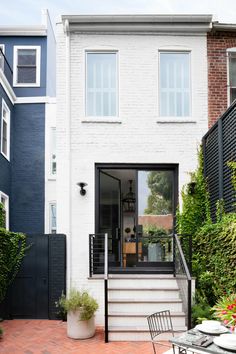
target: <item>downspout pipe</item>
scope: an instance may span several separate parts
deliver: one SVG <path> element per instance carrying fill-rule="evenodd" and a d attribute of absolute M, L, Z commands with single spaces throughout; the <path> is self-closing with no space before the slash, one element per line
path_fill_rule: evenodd
<path fill-rule="evenodd" d="M 70 31 L 69 22 L 67 18 L 64 23 L 65 43 L 65 51 L 66 59 L 65 57 L 66 65 L 66 76 L 65 81 L 66 91 L 66 95 L 65 99 L 66 103 L 66 111 L 67 133 L 68 148 L 67 151 L 68 155 L 67 157 L 69 166 L 68 171 L 69 176 L 68 177 L 68 182 L 69 184 L 68 189 L 69 193 L 68 198 L 69 198 L 68 207 L 69 208 L 68 213 L 68 224 L 67 247 L 67 290 L 71 289 L 72 283 L 72 246 L 71 223 L 71 218 L 72 220 L 71 213 L 71 175 L 71 94 L 70 75 L 71 71 L 70 58 Z"/>

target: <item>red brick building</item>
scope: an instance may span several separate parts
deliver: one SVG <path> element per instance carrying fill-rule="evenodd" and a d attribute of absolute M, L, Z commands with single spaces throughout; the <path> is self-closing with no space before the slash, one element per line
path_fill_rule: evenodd
<path fill-rule="evenodd" d="M 209 127 L 211 127 L 216 120 L 221 116 L 236 97 L 236 25 L 216 23 L 213 23 L 212 31 L 208 33 L 207 47 L 208 57 L 208 103 Z"/>

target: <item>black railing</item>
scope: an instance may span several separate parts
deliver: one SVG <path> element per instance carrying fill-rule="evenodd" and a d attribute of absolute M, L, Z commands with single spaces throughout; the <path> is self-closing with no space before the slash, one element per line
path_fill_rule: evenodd
<path fill-rule="evenodd" d="M 180 291 L 180 295 L 183 302 L 183 309 L 186 315 L 186 324 L 188 329 L 192 328 L 191 327 L 191 277 L 189 269 L 184 255 L 178 235 L 174 234 L 174 251 L 173 255 L 174 265 L 174 275 L 176 278 Z"/>
<path fill-rule="evenodd" d="M 141 261 L 156 262 L 172 262 L 173 260 L 173 235 L 162 235 L 154 233 L 153 233 L 151 234 L 142 234 L 141 238 L 139 235 L 138 239 L 138 243 L 141 242 L 142 246 L 142 253 L 141 251 L 142 257 Z"/>
<path fill-rule="evenodd" d="M 103 275 L 104 279 L 104 299 L 105 333 L 105 342 L 108 343 L 108 234 L 101 233 L 99 234 L 89 234 L 89 252 L 90 256 L 89 261 L 90 266 L 89 268 L 90 278 L 95 274 L 99 274 Z"/>
<path fill-rule="evenodd" d="M 192 274 L 192 250 L 193 246 L 192 241 L 192 235 L 188 234 L 177 234 L 178 237 L 182 248 L 182 250 L 184 254 L 185 259 L 187 263 L 190 274 L 191 276 Z"/>
<path fill-rule="evenodd" d="M 13 82 L 13 73 L 12 69 L 5 56 L 1 48 L 0 49 L 0 68 L 3 72 L 11 86 L 12 86 Z"/>

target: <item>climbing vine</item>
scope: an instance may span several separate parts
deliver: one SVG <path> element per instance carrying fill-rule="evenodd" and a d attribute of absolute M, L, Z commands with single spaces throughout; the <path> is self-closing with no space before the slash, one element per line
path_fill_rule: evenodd
<path fill-rule="evenodd" d="M 202 148 L 200 148 L 198 152 L 198 166 L 195 172 L 191 173 L 191 179 L 189 184 L 183 188 L 181 195 L 182 197 L 182 209 L 181 213 L 178 209 L 177 216 L 177 227 L 178 233 L 185 234 L 189 234 L 193 235 L 205 222 L 211 222 L 210 211 L 209 194 L 207 190 L 207 185 L 206 181 L 204 177 L 203 168 L 204 168 L 203 161 L 203 157 Z"/>
<path fill-rule="evenodd" d="M 4 228 L 5 222 L 5 214 L 4 209 L 2 204 L 0 202 L 0 304 L 4 300 L 8 288 L 14 279 L 16 275 L 19 270 L 22 260 L 28 247 L 26 244 L 26 235 L 20 233 L 16 233 L 9 231 Z"/>

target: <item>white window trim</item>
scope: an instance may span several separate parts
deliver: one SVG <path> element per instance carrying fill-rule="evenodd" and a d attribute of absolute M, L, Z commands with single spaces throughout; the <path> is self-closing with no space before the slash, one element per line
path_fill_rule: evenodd
<path fill-rule="evenodd" d="M 49 233 L 51 234 L 53 229 L 52 226 L 51 207 L 53 205 L 55 205 L 56 207 L 57 210 L 57 204 L 56 201 L 50 201 L 49 204 Z M 57 232 L 57 224 L 56 227 L 55 231 Z M 57 223 L 57 216 L 56 218 L 56 225 Z"/>
<path fill-rule="evenodd" d="M 192 53 L 190 49 L 174 48 L 169 48 L 168 49 L 162 48 L 158 50 L 158 121 L 163 122 L 161 121 L 165 121 L 166 122 L 169 118 L 172 122 L 174 119 L 174 121 L 178 119 L 181 121 L 186 122 L 186 120 L 192 119 L 192 68 L 191 64 L 192 62 L 191 57 Z M 161 111 L 160 96 L 161 91 L 160 82 L 160 74 L 161 70 L 160 63 L 160 57 L 161 53 L 167 53 L 173 54 L 171 53 L 189 54 L 189 88 L 190 92 L 189 99 L 189 115 L 187 116 L 162 116 L 160 112 Z"/>
<path fill-rule="evenodd" d="M 0 44 L 0 46 L 2 49 L 3 54 L 5 55 L 5 44 Z M 3 59 L 3 66 L 1 67 L 0 68 L 1 69 L 3 70 L 1 71 L 4 71 L 4 65 L 5 63 Z"/>
<path fill-rule="evenodd" d="M 85 109 L 85 119 L 83 119 L 82 123 L 89 122 L 94 122 L 94 123 L 98 122 L 102 120 L 104 124 L 104 122 L 116 122 L 120 123 L 119 119 L 117 122 L 117 118 L 119 118 L 119 96 L 120 98 L 119 91 L 119 51 L 116 49 L 105 50 L 97 49 L 90 50 L 86 50 L 85 53 L 85 101 L 84 105 Z M 116 101 L 116 115 L 114 116 L 91 116 L 87 115 L 87 69 L 88 65 L 87 64 L 87 60 L 88 54 L 116 54 L 116 76 L 117 80 L 116 85 L 116 90 L 117 94 Z"/>
<path fill-rule="evenodd" d="M 39 46 L 14 46 L 13 66 L 13 86 L 16 87 L 38 87 L 40 86 L 40 82 L 41 62 L 41 47 Z M 17 80 L 17 70 L 18 54 L 18 50 L 20 49 L 35 49 L 36 51 L 36 82 L 34 83 L 18 83 Z"/>
<path fill-rule="evenodd" d="M 1 153 L 9 162 L 10 160 L 10 117 L 11 113 L 9 108 L 3 98 L 2 97 L 2 102 L 1 119 L 1 142 L 0 140 L 1 148 Z M 3 133 L 3 120 L 6 122 L 7 126 L 7 154 L 4 153 L 2 149 Z M 7 112 L 8 115 L 7 120 L 3 118 L 3 111 L 4 107 Z"/>
<path fill-rule="evenodd" d="M 230 84 L 229 69 L 229 53 L 235 53 L 236 51 L 236 47 L 231 47 L 233 48 L 229 48 L 226 50 L 227 58 L 227 105 L 229 108 L 230 104 L 230 86 L 231 88 Z"/>
<path fill-rule="evenodd" d="M 9 230 L 9 196 L 3 192 L 1 190 L 0 193 L 0 201 L 1 203 L 1 199 L 4 198 L 6 202 L 5 207 L 6 224 L 6 229 Z"/>

